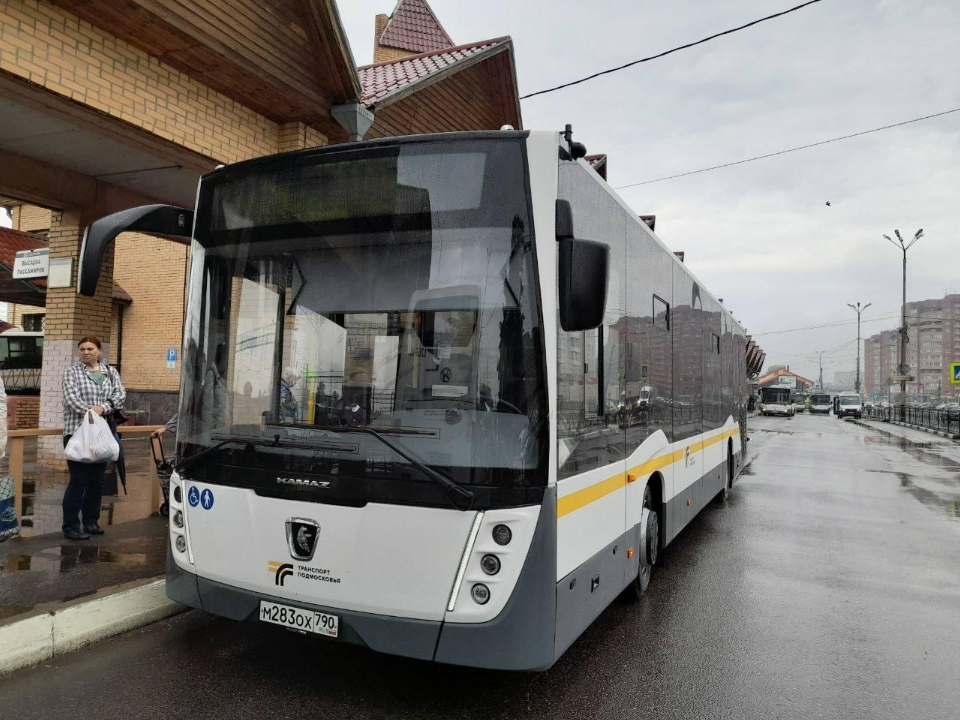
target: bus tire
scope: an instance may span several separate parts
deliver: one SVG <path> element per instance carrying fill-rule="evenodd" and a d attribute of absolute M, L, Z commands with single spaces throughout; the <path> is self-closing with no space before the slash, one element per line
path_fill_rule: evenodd
<path fill-rule="evenodd" d="M 652 574 L 653 568 L 659 560 L 659 508 L 654 508 L 653 497 L 649 484 L 644 489 L 642 512 L 647 514 L 646 524 L 641 518 L 641 532 L 639 551 L 638 575 L 629 586 L 629 594 L 632 600 L 639 600 L 648 588 Z"/>
<path fill-rule="evenodd" d="M 725 475 L 723 488 L 717 494 L 714 499 L 717 505 L 721 505 L 725 504 L 729 498 L 732 485 L 734 467 L 732 449 L 731 443 L 725 465 Z"/>

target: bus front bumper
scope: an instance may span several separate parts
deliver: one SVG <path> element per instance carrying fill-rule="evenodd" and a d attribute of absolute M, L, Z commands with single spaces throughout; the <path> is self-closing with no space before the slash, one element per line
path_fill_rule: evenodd
<path fill-rule="evenodd" d="M 530 548 L 513 592 L 500 614 L 490 621 L 472 624 L 421 620 L 360 612 L 294 601 L 227 585 L 198 576 L 177 566 L 168 546 L 166 584 L 167 597 L 184 605 L 237 621 L 258 621 L 261 600 L 339 616 L 340 641 L 364 646 L 379 652 L 443 663 L 483 668 L 530 671 L 548 669 L 556 660 L 555 633 L 556 603 L 555 557 L 556 547 L 556 490 L 552 487 L 545 492 L 542 509 Z"/>

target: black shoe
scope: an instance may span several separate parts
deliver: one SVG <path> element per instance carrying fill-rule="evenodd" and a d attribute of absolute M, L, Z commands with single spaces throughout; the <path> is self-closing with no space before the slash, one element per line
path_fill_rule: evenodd
<path fill-rule="evenodd" d="M 85 533 L 89 533 L 91 535 L 103 535 L 105 531 L 100 527 L 98 523 L 92 523 L 94 524 L 84 525 L 83 529 Z"/>
<path fill-rule="evenodd" d="M 74 540 L 87 540 L 91 537 L 89 534 L 83 531 L 78 528 L 73 528 L 69 529 L 63 530 L 63 537 L 67 539 Z"/>

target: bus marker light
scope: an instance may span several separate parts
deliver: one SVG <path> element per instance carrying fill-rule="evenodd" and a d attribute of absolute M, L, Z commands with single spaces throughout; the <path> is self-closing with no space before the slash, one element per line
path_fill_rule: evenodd
<path fill-rule="evenodd" d="M 636 481 L 639 477 L 639 475 L 635 473 L 628 473 L 627 476 L 627 484 L 632 483 Z"/>
<path fill-rule="evenodd" d="M 457 574 L 448 603 L 447 612 L 453 612 L 469 559 L 483 519 L 484 511 L 479 511 L 476 516 L 461 559 Z"/>
<path fill-rule="evenodd" d="M 478 583 L 472 586 L 471 591 L 471 596 L 476 603 L 482 605 L 486 604 L 490 598 L 490 593 L 489 589 L 486 585 Z"/>
<path fill-rule="evenodd" d="M 489 575 L 495 575 L 500 571 L 501 565 L 500 560 L 495 555 L 489 554 L 485 554 L 481 560 L 481 568 L 483 572 Z"/>
<path fill-rule="evenodd" d="M 691 505 L 691 500 L 688 498 L 686 501 L 686 505 L 689 506 Z"/>
<path fill-rule="evenodd" d="M 498 524 L 493 529 L 493 539 L 498 545 L 505 546 L 512 540 L 512 532 L 508 526 L 503 524 Z"/>
<path fill-rule="evenodd" d="M 634 549 L 635 548 L 631 547 L 627 549 L 627 559 L 632 559 L 634 555 Z"/>

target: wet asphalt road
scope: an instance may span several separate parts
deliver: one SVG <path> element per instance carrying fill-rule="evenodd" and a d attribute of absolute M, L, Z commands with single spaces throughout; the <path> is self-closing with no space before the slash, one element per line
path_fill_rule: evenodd
<path fill-rule="evenodd" d="M 751 462 L 726 506 L 709 508 L 672 543 L 641 604 L 614 603 L 550 671 L 539 674 L 510 674 L 431 665 L 332 644 L 256 624 L 240 625 L 191 612 L 0 680 L 0 716 L 19 718 L 435 718 L 858 718 L 960 718 L 960 445 L 939 441 L 920 447 L 832 417 L 802 415 L 792 419 L 752 419 Z"/>

